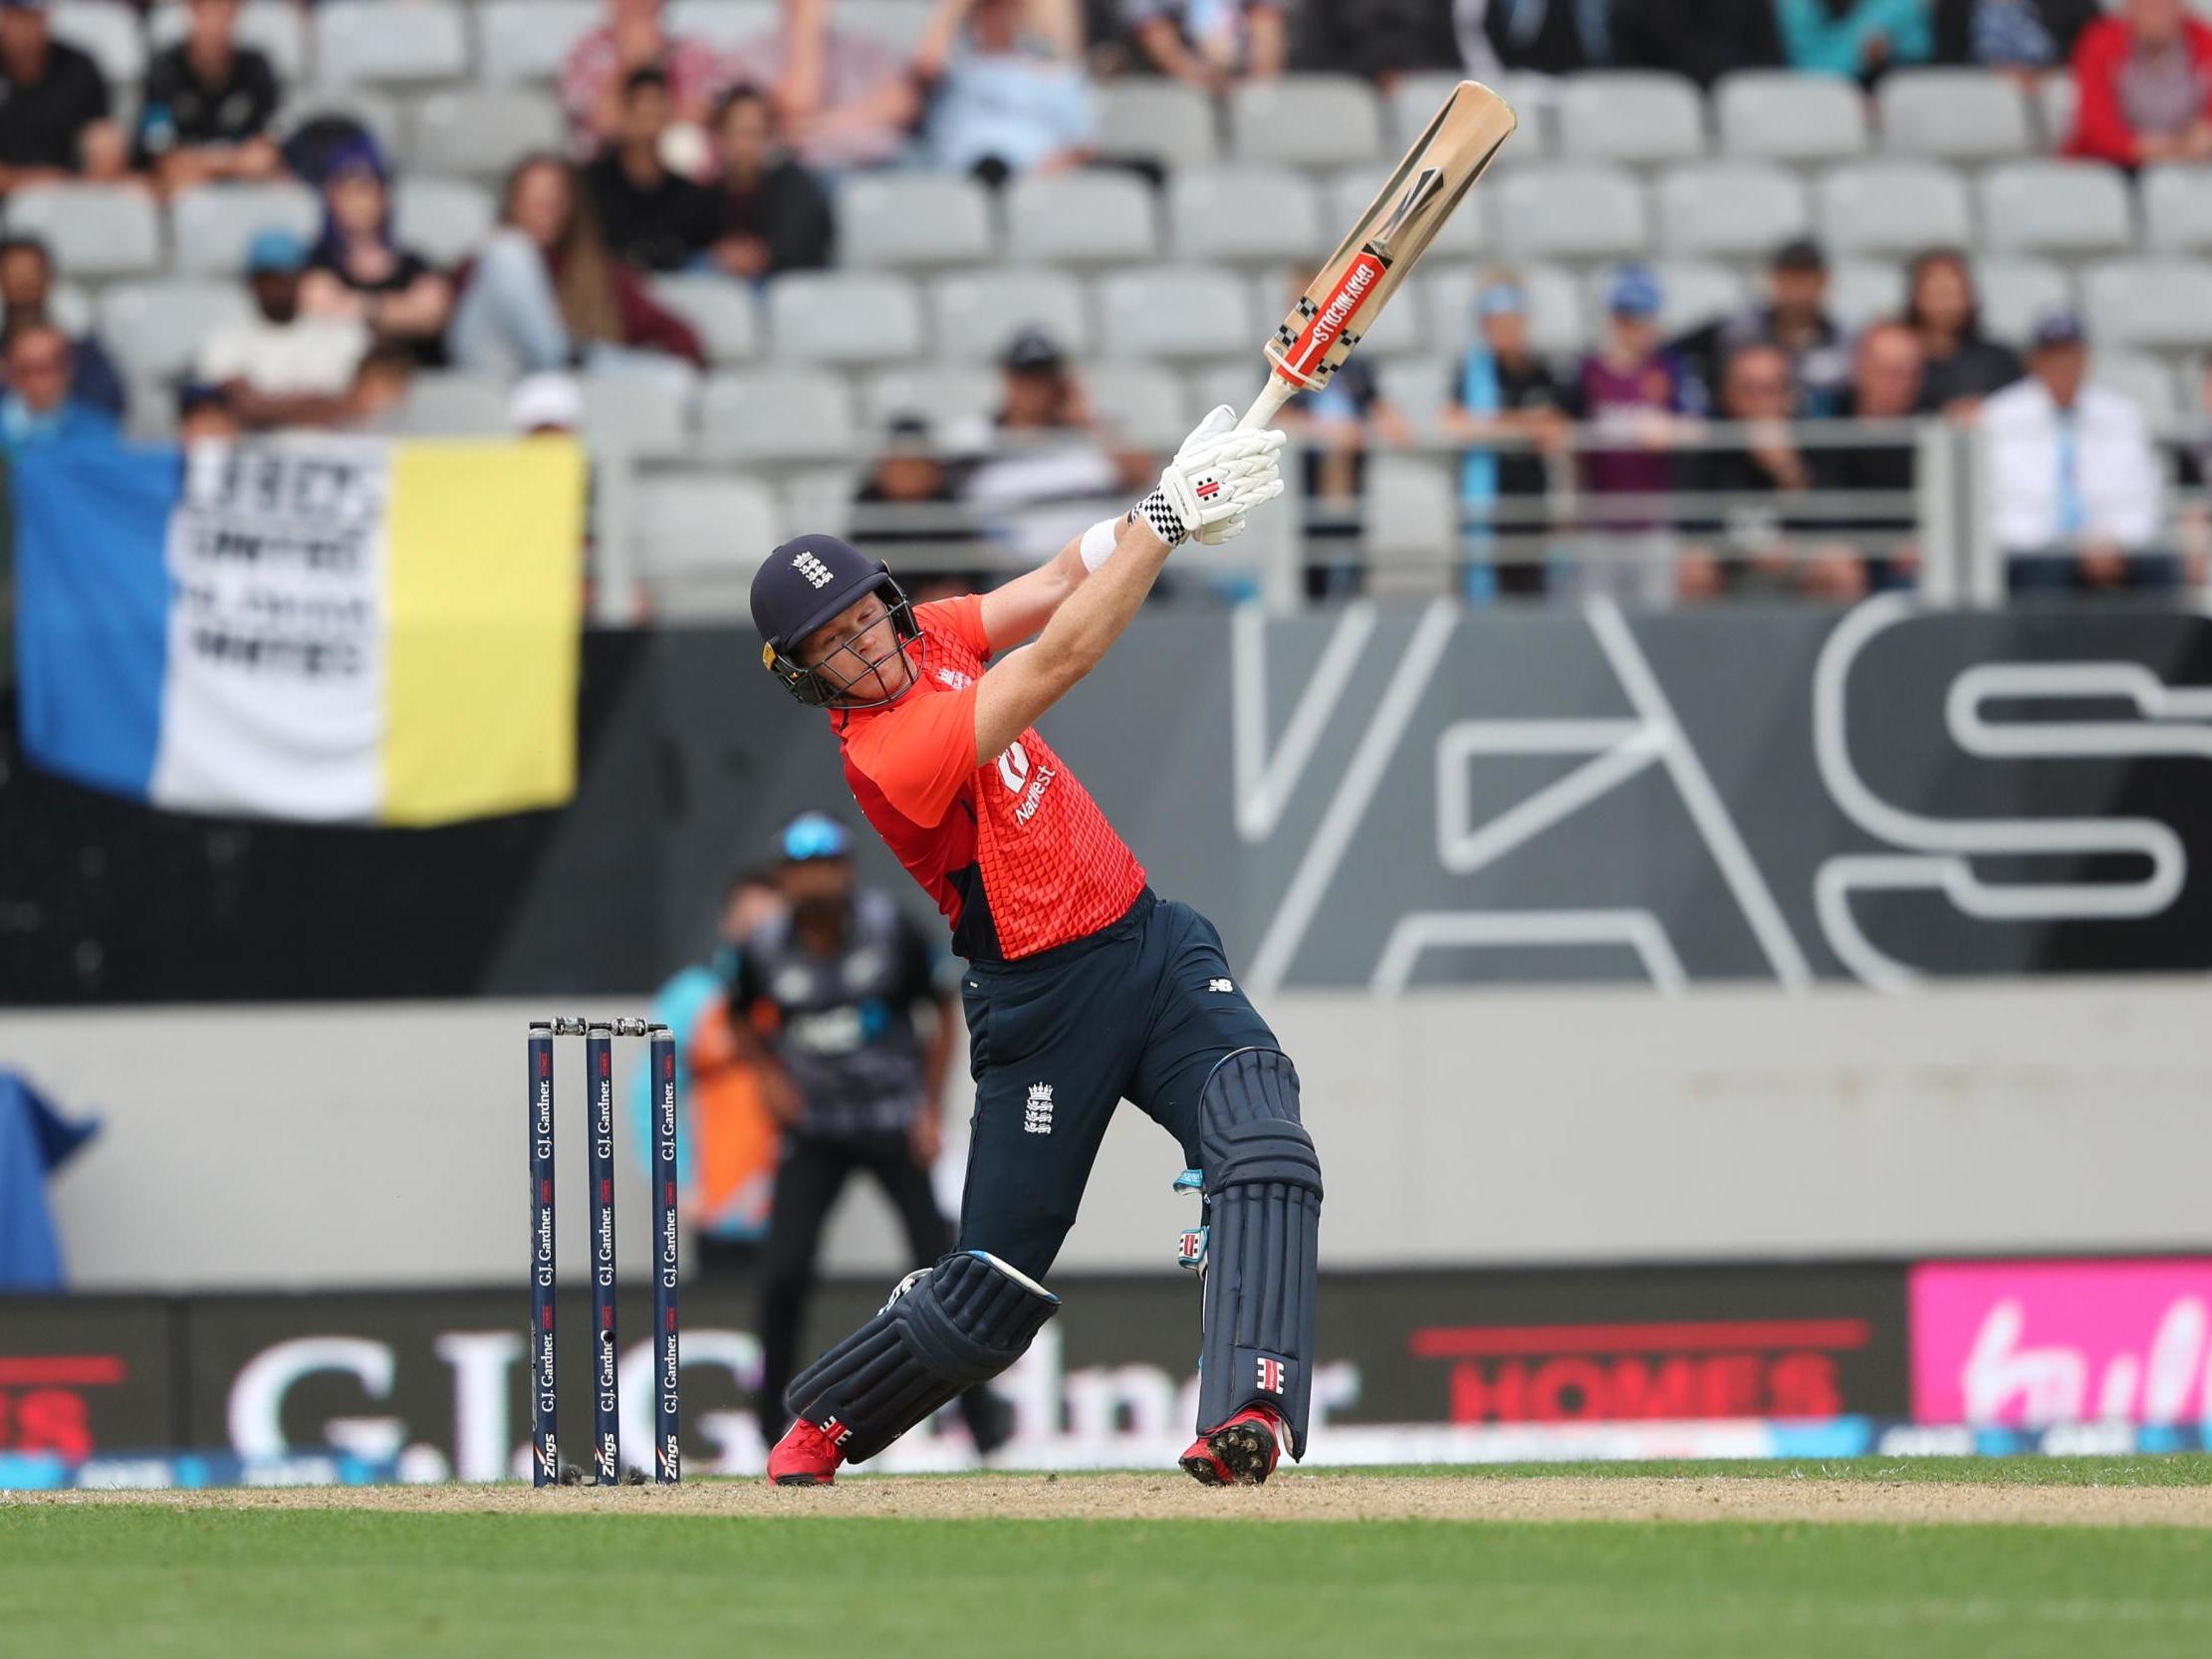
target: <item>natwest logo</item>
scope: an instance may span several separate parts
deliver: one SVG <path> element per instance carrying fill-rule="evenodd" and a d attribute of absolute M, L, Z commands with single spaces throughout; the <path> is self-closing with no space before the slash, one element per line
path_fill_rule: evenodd
<path fill-rule="evenodd" d="M 1413 1332 L 1407 1345 L 1413 1358 L 1449 1360 L 1450 1418 L 1459 1423 L 1834 1416 L 1846 1409 L 1839 1356 L 1863 1348 L 1872 1338 L 1867 1319 L 1840 1317 L 1564 1325 L 1424 1327 Z"/>

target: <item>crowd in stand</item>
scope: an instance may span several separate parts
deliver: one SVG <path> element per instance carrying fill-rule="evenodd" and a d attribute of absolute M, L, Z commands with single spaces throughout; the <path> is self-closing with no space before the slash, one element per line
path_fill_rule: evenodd
<path fill-rule="evenodd" d="M 2078 82 L 2071 153 L 2126 166 L 2212 159 L 2212 31 L 2175 0 L 2126 0 L 2108 16 L 2090 0 L 1340 0 L 1292 9 L 1259 0 L 938 0 L 911 55 L 840 26 L 834 0 L 786 0 L 770 34 L 724 49 L 673 32 L 660 0 L 608 0 L 605 21 L 573 45 L 558 83 L 569 147 L 528 157 L 507 177 L 495 231 L 453 269 L 394 239 L 391 159 L 366 126 L 337 115 L 278 122 L 286 94 L 269 59 L 238 41 L 239 0 L 190 0 L 185 37 L 153 56 L 127 122 L 91 56 L 55 37 L 44 0 L 0 0 L 0 197 L 61 179 L 131 182 L 166 199 L 231 180 L 303 179 L 322 196 L 317 234 L 265 227 L 243 252 L 251 312 L 207 337 L 176 396 L 186 438 L 293 427 L 376 429 L 423 366 L 502 376 L 515 385 L 518 428 L 574 427 L 578 399 L 547 376 L 678 373 L 705 360 L 694 329 L 653 298 L 651 276 L 683 272 L 750 284 L 836 262 L 836 182 L 860 169 L 920 164 L 986 182 L 1098 165 L 1158 175 L 1157 162 L 1103 152 L 1093 88 L 1102 75 L 1167 76 L 1213 93 L 1302 66 L 1356 72 L 1383 84 L 1414 70 L 1567 74 L 1593 67 L 1659 68 L 1707 85 L 1732 70 L 1785 66 L 1872 83 L 1895 66 L 1940 62 Z M 2042 317 L 2025 359 L 1981 335 L 1968 261 L 1938 249 L 1914 263 L 1905 314 L 1849 335 L 1828 311 L 1823 249 L 1802 239 L 1775 252 L 1764 302 L 1672 340 L 1661 335 L 1657 279 L 1633 266 L 1610 279 L 1604 340 L 1580 362 L 1550 362 L 1530 348 L 1527 295 L 1509 271 L 1486 277 L 1442 430 L 1461 445 L 1469 596 L 1611 590 L 1844 597 L 1913 580 L 1910 440 L 1807 445 L 1796 422 L 1930 415 L 1985 423 L 2004 485 L 2002 535 L 2015 552 L 2071 551 L 2014 567 L 2020 587 L 2089 588 L 2171 585 L 2182 567 L 2140 555 L 2164 532 L 2149 507 L 2162 466 L 2140 409 L 2085 376 L 2085 326 L 2069 311 Z M 1095 421 L 1058 342 L 1028 330 L 1007 349 L 999 416 L 963 432 L 895 417 L 859 503 L 928 537 L 969 537 L 980 514 L 1045 547 L 1061 526 L 1035 505 L 1137 486 L 1150 465 Z M 127 387 L 98 338 L 65 333 L 51 303 L 60 272 L 38 239 L 0 241 L 0 439 L 11 445 L 117 433 Z M 1358 358 L 1332 386 L 1285 411 L 1309 442 L 1309 524 L 1322 543 L 1354 533 L 1363 455 L 1408 433 Z M 1572 531 L 1602 529 L 1614 553 L 1663 534 L 1666 560 L 1580 558 Z M 1880 493 L 1892 506 L 1821 516 L 1806 504 L 1838 492 Z M 1662 516 L 1648 498 L 1685 493 L 1729 504 Z M 1357 580 L 1323 558 L 1318 584 Z M 1575 523 L 1554 508 L 1572 484 Z"/>

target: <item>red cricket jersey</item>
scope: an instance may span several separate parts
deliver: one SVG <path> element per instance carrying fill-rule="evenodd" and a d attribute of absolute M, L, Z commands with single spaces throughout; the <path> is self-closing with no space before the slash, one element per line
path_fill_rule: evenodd
<path fill-rule="evenodd" d="M 990 653 L 979 596 L 971 594 L 915 607 L 923 642 L 912 654 L 920 680 L 896 701 L 881 708 L 831 711 L 851 787 L 860 810 L 952 924 L 954 951 L 971 960 L 1014 960 L 1081 938 L 1120 918 L 1143 890 L 1145 872 L 1079 781 L 1032 727 L 998 756 L 978 767 L 975 755 L 975 688 Z"/>

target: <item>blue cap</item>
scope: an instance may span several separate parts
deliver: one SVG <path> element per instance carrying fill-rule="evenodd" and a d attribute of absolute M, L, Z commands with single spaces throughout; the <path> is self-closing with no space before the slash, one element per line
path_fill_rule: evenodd
<path fill-rule="evenodd" d="M 1661 292 L 1657 281 L 1648 269 L 1640 266 L 1625 266 L 1615 274 L 1608 294 L 1608 309 L 1613 315 L 1641 318 L 1654 317 L 1661 308 Z"/>
<path fill-rule="evenodd" d="M 778 843 L 783 857 L 791 862 L 849 857 L 852 849 L 852 836 L 844 826 L 824 813 L 809 811 L 794 819 L 781 832 Z"/>
<path fill-rule="evenodd" d="M 282 228 L 268 228 L 256 233 L 247 248 L 246 265 L 249 276 L 271 273 L 296 274 L 305 269 L 309 252 L 304 241 L 290 231 Z"/>
<path fill-rule="evenodd" d="M 1499 281 L 1484 286 L 1478 293 L 1475 307 L 1478 318 L 1486 319 L 1506 315 L 1524 315 L 1527 309 L 1525 293 L 1519 285 L 1511 282 Z"/>

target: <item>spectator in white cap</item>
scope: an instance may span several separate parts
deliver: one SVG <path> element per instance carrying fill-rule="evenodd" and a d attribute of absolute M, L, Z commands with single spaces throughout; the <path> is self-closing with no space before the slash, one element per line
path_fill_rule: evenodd
<path fill-rule="evenodd" d="M 554 371 L 528 374 L 516 382 L 509 393 L 508 416 L 511 429 L 521 436 L 570 435 L 582 429 L 584 406 L 581 388 L 572 376 Z"/>

